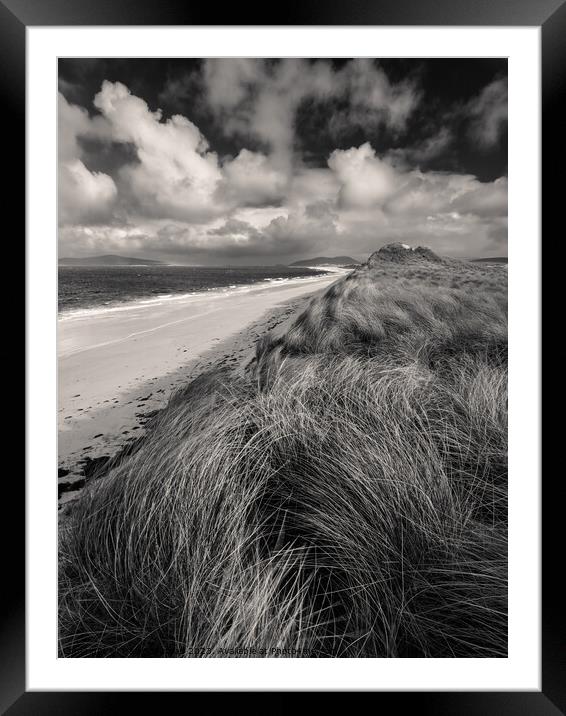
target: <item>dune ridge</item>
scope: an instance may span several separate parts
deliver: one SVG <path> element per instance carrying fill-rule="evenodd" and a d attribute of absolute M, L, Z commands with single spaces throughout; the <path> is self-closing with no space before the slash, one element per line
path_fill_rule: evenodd
<path fill-rule="evenodd" d="M 62 528 L 60 544 L 60 656 L 130 656 L 505 657 L 507 653 L 507 275 L 504 266 L 427 259 L 422 261 L 371 261 L 343 277 L 313 299 L 285 332 L 262 336 L 248 370 L 237 375 L 218 368 L 202 375 L 177 392 L 155 418 L 147 436 L 105 476 L 90 483 Z"/>

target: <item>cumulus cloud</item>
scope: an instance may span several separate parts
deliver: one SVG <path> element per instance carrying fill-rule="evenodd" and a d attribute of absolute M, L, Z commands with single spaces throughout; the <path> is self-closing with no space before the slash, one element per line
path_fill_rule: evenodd
<path fill-rule="evenodd" d="M 322 99 L 335 95 L 340 84 L 327 63 L 319 62 L 312 63 L 299 59 L 286 59 L 276 64 L 267 60 L 239 59 L 229 61 L 210 59 L 205 62 L 204 77 L 210 105 L 226 132 L 257 139 L 269 149 L 274 161 L 283 169 L 289 169 L 295 136 L 294 125 L 296 112 L 301 102 L 308 98 Z"/>
<path fill-rule="evenodd" d="M 294 173 L 287 198 L 287 205 L 294 208 L 300 207 L 304 207 L 310 204 L 323 201 L 329 203 L 333 203 L 336 201 L 340 187 L 340 183 L 336 173 L 327 168 L 314 168 L 298 167 Z"/>
<path fill-rule="evenodd" d="M 359 147 L 346 150 L 334 150 L 328 161 L 328 166 L 336 175 L 340 186 L 337 198 L 339 207 L 346 209 L 381 209 L 389 216 L 405 215 L 426 216 L 436 213 L 467 213 L 479 216 L 507 216 L 507 180 L 504 176 L 490 183 L 481 183 L 472 175 L 404 169 L 392 166 L 387 160 L 378 157 L 368 142 Z"/>
<path fill-rule="evenodd" d="M 181 114 L 165 117 L 119 82 L 104 81 L 94 100 L 95 116 L 59 97 L 59 186 L 62 251 L 67 254 L 128 253 L 191 263 L 262 263 L 285 261 L 320 253 L 348 254 L 361 258 L 388 241 L 426 244 L 443 254 L 464 255 L 506 251 L 507 181 L 505 177 L 483 183 L 470 174 L 421 170 L 417 165 L 441 153 L 455 138 L 449 127 L 441 130 L 417 147 L 378 152 L 368 140 L 328 151 L 326 166 L 305 166 L 295 138 L 296 115 L 301 102 L 342 98 L 349 123 L 399 132 L 420 101 L 420 93 L 411 82 L 391 83 L 381 68 L 368 61 L 354 61 L 335 71 L 327 62 L 234 60 L 205 62 L 202 77 L 210 106 L 226 136 L 234 138 L 238 151 L 220 157 L 199 127 Z M 491 83 L 467 108 L 471 123 L 488 141 L 502 129 L 501 86 Z M 82 147 L 88 138 L 111 147 L 128 146 L 122 162 L 105 171 L 94 171 Z"/>
<path fill-rule="evenodd" d="M 82 161 L 82 151 L 79 141 L 79 136 L 106 137 L 106 127 L 102 122 L 91 120 L 84 109 L 69 104 L 62 94 L 58 95 L 58 200 L 59 220 L 61 224 L 84 221 L 96 222 L 109 217 L 117 197 L 117 188 L 112 178 L 104 173 L 90 171 Z"/>
<path fill-rule="evenodd" d="M 287 193 L 290 176 L 275 164 L 272 159 L 261 153 L 242 149 L 235 159 L 224 164 L 223 171 L 224 181 L 219 195 L 225 200 L 236 205 L 248 205 L 257 206 L 281 202 Z"/>
<path fill-rule="evenodd" d="M 102 172 L 90 172 L 79 158 L 62 162 L 59 169 L 59 208 L 61 223 L 69 223 L 73 221 L 96 221 L 106 218 L 117 196 L 117 188 L 112 178 Z"/>
<path fill-rule="evenodd" d="M 378 157 L 368 141 L 357 148 L 351 148 L 347 150 L 335 150 L 330 156 L 328 163 L 331 170 L 335 172 L 340 184 L 338 199 L 340 205 L 347 208 L 364 207 L 381 205 L 395 190 L 397 182 L 397 177 L 393 168 L 385 161 Z"/>
<path fill-rule="evenodd" d="M 280 216 L 273 219 L 265 226 L 259 229 L 246 222 L 230 219 L 221 227 L 211 230 L 208 235 L 216 249 L 220 249 L 225 255 L 232 258 L 245 256 L 270 257 L 281 260 L 326 246 L 338 234 L 334 214 L 325 210 L 319 212 L 311 206 L 303 210 L 293 211 L 286 216 Z M 200 247 L 206 250 L 210 249 L 208 244 Z"/>
<path fill-rule="evenodd" d="M 490 183 L 481 183 L 474 176 L 453 174 L 442 172 L 423 172 L 417 170 L 406 173 L 402 178 L 403 182 L 399 191 L 395 193 L 385 207 L 387 212 L 393 215 L 427 216 L 446 213 L 471 214 L 478 216 L 506 216 L 507 208 L 507 180 L 502 178 Z"/>
<path fill-rule="evenodd" d="M 217 214 L 218 208 L 214 200 L 214 194 L 222 177 L 216 153 L 209 151 L 208 143 L 196 126 L 185 117 L 178 114 L 163 122 L 160 110 L 152 112 L 144 100 L 131 94 L 128 88 L 122 84 L 105 81 L 93 102 L 110 126 L 111 136 L 114 141 L 132 143 L 136 148 L 138 163 L 125 165 L 121 170 L 121 177 L 137 204 L 137 209 L 140 213 L 158 217 L 170 216 L 176 218 L 197 221 L 205 220 Z"/>
<path fill-rule="evenodd" d="M 397 131 L 402 129 L 420 101 L 420 94 L 413 83 L 406 81 L 395 84 L 390 82 L 385 72 L 370 60 L 356 59 L 335 72 L 328 62 L 297 59 L 286 59 L 276 63 L 265 60 L 245 59 L 227 61 L 212 59 L 205 63 L 204 76 L 210 104 L 226 132 L 257 139 L 266 145 L 282 166 L 288 166 L 295 142 L 295 123 L 298 110 L 302 102 L 327 102 L 331 100 L 341 100 L 344 106 L 339 109 L 333 106 L 328 110 L 328 130 L 336 135 L 346 127 L 358 126 L 373 129 L 381 125 Z"/>

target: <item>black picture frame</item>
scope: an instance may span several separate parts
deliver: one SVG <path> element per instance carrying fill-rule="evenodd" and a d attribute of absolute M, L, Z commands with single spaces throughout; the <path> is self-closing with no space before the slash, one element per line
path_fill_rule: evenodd
<path fill-rule="evenodd" d="M 487 2 L 464 0 L 350 0 L 346 3 L 305 0 L 282 7 L 276 17 L 249 5 L 233 4 L 224 8 L 178 0 L 51 0 L 0 0 L 0 94 L 5 124 L 11 138 L 4 150 L 9 155 L 11 180 L 7 185 L 5 206 L 12 215 L 25 216 L 25 165 L 21 154 L 25 147 L 26 30 L 27 26 L 118 25 L 408 25 L 541 26 L 542 43 L 542 163 L 544 186 L 562 185 L 562 163 L 556 161 L 556 148 L 562 146 L 564 114 L 558 110 L 566 93 L 566 4 L 565 0 L 494 0 Z M 543 486 L 543 539 L 542 690 L 538 692 L 377 692 L 371 695 L 376 708 L 403 708 L 431 714 L 486 715 L 523 714 L 549 716 L 566 712 L 566 675 L 563 607 L 559 563 L 551 551 L 561 545 L 562 521 L 557 515 L 563 504 L 558 495 L 560 479 Z M 13 716 L 32 714 L 102 714 L 132 706 L 131 699 L 142 698 L 144 708 L 163 708 L 163 693 L 129 693 L 27 692 L 25 674 L 25 548 L 24 519 L 5 536 L 4 593 L 7 602 L 0 614 L 0 710 Z M 23 517 L 25 480 L 17 472 L 5 481 L 5 506 Z M 561 202 L 544 201 L 544 227 L 562 226 Z M 186 699 L 188 694 L 168 693 L 166 698 Z"/>

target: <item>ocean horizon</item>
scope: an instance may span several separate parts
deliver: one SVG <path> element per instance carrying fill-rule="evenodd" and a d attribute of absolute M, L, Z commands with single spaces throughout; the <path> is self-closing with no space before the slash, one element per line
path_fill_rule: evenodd
<path fill-rule="evenodd" d="M 308 279 L 328 272 L 322 269 L 284 266 L 200 267 L 175 265 L 137 266 L 58 266 L 58 313 L 62 317 L 91 309 L 109 309 L 133 302 L 142 301 L 154 302 L 219 290 L 227 291 L 240 289 L 260 283 L 278 283 L 299 279 Z"/>

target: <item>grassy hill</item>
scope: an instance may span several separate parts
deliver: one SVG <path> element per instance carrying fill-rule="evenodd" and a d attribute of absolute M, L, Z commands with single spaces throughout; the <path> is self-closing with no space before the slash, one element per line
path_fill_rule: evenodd
<path fill-rule="evenodd" d="M 284 335 L 260 340 L 248 378 L 229 378 L 221 370 L 202 376 L 175 395 L 138 448 L 82 495 L 62 533 L 60 571 L 60 653 L 65 656 L 159 656 L 222 655 L 222 649 L 246 648 L 265 649 L 268 656 L 297 654 L 269 652 L 273 649 L 306 649 L 305 655 L 358 657 L 505 657 L 507 652 L 507 272 L 502 266 L 444 260 L 392 261 L 383 255 L 336 281 L 326 292 L 316 295 Z"/>

